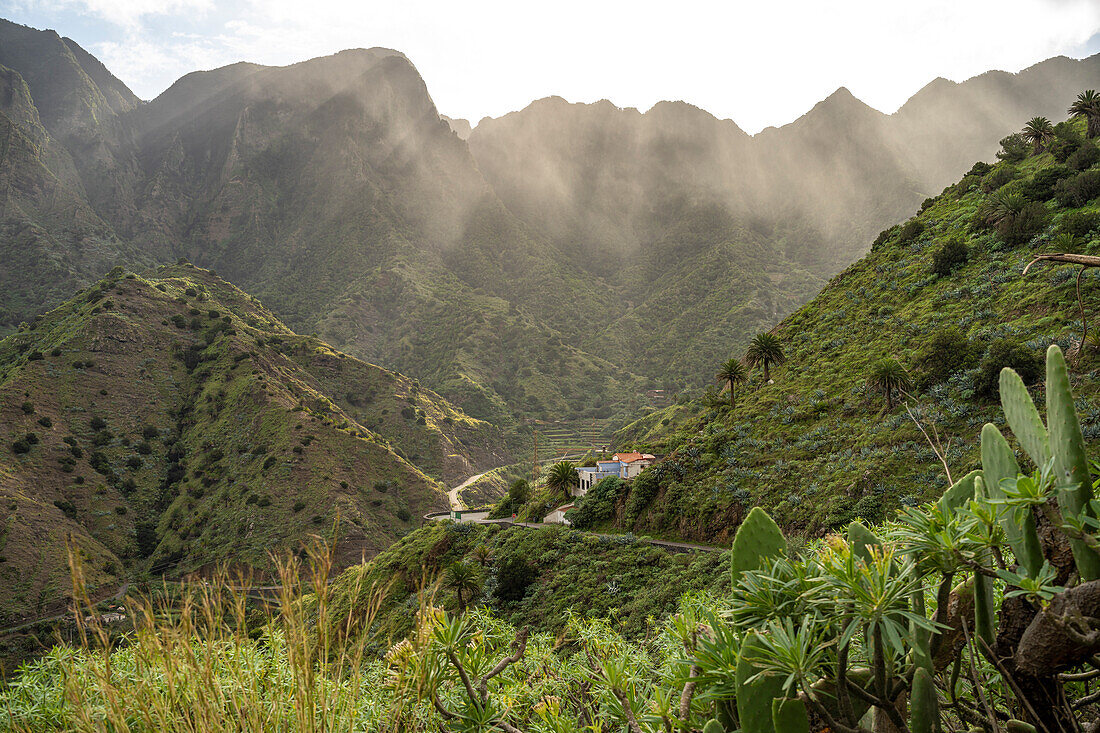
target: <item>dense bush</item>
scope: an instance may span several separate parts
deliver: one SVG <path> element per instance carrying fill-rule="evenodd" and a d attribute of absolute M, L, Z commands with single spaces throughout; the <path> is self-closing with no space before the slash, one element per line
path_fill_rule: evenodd
<path fill-rule="evenodd" d="M 1004 242 L 1010 245 L 1019 245 L 1027 242 L 1044 230 L 1049 222 L 1050 215 L 1043 203 L 1033 202 L 1025 205 L 1018 214 L 999 223 L 996 228 Z"/>
<path fill-rule="evenodd" d="M 67 499 L 63 499 L 61 500 L 55 500 L 53 503 L 63 514 L 71 520 L 76 520 L 77 510 L 73 502 Z"/>
<path fill-rule="evenodd" d="M 966 263 L 969 256 L 968 246 L 962 238 L 952 237 L 943 244 L 933 253 L 932 262 L 932 272 L 939 276 L 947 276 L 956 268 Z"/>
<path fill-rule="evenodd" d="M 655 471 L 645 470 L 630 483 L 630 490 L 624 513 L 624 520 L 627 526 L 631 525 L 659 493 L 660 487 L 660 481 Z"/>
<path fill-rule="evenodd" d="M 982 179 L 981 186 L 982 190 L 987 193 L 992 193 L 1012 181 L 1018 177 L 1018 172 L 1015 167 L 1007 165 L 1002 165 L 993 169 Z"/>
<path fill-rule="evenodd" d="M 1053 198 L 1055 194 L 1055 188 L 1058 182 L 1069 177 L 1074 174 L 1067 167 L 1059 165 L 1041 169 L 1036 172 L 1034 176 L 1021 184 L 1020 192 L 1029 199 L 1035 201 L 1047 201 Z"/>
<path fill-rule="evenodd" d="M 1100 162 L 1100 150 L 1094 142 L 1089 141 L 1084 143 L 1071 155 L 1066 159 L 1066 166 L 1070 169 L 1076 171 L 1084 171 Z"/>
<path fill-rule="evenodd" d="M 1100 170 L 1089 170 L 1058 182 L 1055 187 L 1055 196 L 1059 204 L 1065 207 L 1075 208 L 1083 206 L 1100 194 Z"/>
<path fill-rule="evenodd" d="M 524 555 L 520 554 L 506 559 L 501 563 L 497 570 L 496 577 L 497 583 L 493 595 L 502 603 L 511 603 L 521 601 L 537 576 L 537 572 Z"/>
<path fill-rule="evenodd" d="M 954 373 L 972 368 L 980 355 L 979 351 L 958 327 L 949 327 L 935 332 L 915 355 L 914 366 L 916 371 L 915 382 L 919 388 L 924 389 L 945 381 Z"/>
<path fill-rule="evenodd" d="M 925 226 L 923 222 L 918 219 L 911 219 L 898 229 L 898 244 L 906 244 L 914 240 L 924 232 Z"/>
<path fill-rule="evenodd" d="M 567 512 L 567 518 L 573 526 L 579 529 L 584 529 L 593 527 L 612 518 L 617 500 L 624 489 L 624 481 L 614 475 L 601 480 L 592 487 L 585 496 L 576 500 L 574 509 Z"/>
<path fill-rule="evenodd" d="M 1043 358 L 1032 349 L 1012 338 L 1004 338 L 992 343 L 979 363 L 977 376 L 975 382 L 975 392 L 982 396 L 992 398 L 999 394 L 998 386 L 1001 370 L 1007 367 L 1016 371 L 1026 384 L 1032 384 L 1042 376 L 1043 368 Z"/>
<path fill-rule="evenodd" d="M 1100 212 L 1082 212 L 1072 211 L 1063 215 L 1059 222 L 1058 227 L 1059 232 L 1065 233 L 1077 238 L 1086 238 L 1100 229 Z"/>
<path fill-rule="evenodd" d="M 1029 156 L 1031 149 L 1025 138 L 1017 132 L 1000 139 L 1001 150 L 996 153 L 996 157 L 1000 160 L 1011 162 L 1018 162 L 1023 160 Z"/>

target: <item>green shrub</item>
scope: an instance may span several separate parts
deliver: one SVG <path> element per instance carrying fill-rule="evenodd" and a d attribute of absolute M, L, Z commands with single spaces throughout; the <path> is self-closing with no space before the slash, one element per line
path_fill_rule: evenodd
<path fill-rule="evenodd" d="M 992 170 L 982 179 L 981 188 L 985 193 L 992 193 L 1018 177 L 1018 172 L 1015 167 L 1006 165 L 996 167 Z"/>
<path fill-rule="evenodd" d="M 44 356 L 43 352 L 35 350 L 31 352 L 28 356 L 28 361 L 36 361 L 43 360 Z"/>
<path fill-rule="evenodd" d="M 969 252 L 966 242 L 958 237 L 952 237 L 935 251 L 932 258 L 932 272 L 941 277 L 949 275 L 953 270 L 967 262 L 969 256 Z"/>
<path fill-rule="evenodd" d="M 43 427 L 47 428 L 51 428 L 53 424 L 51 418 L 47 416 L 42 416 L 44 417 L 39 418 L 37 423 Z"/>
<path fill-rule="evenodd" d="M 295 513 L 297 513 L 304 509 L 306 505 L 303 501 L 299 500 L 293 504 L 292 511 Z"/>
<path fill-rule="evenodd" d="M 1058 165 L 1044 168 L 1036 172 L 1034 176 L 1021 184 L 1020 192 L 1029 199 L 1035 201 L 1047 201 L 1055 197 L 1055 189 L 1058 182 L 1069 177 L 1074 174 L 1064 166 Z"/>
<path fill-rule="evenodd" d="M 500 563 L 497 569 L 497 584 L 493 592 L 497 600 L 503 603 L 511 603 L 521 601 L 537 577 L 537 572 L 522 554 L 507 558 Z"/>
<path fill-rule="evenodd" d="M 581 529 L 587 529 L 612 518 L 615 508 L 615 504 L 624 488 L 624 481 L 615 475 L 598 481 L 586 494 L 575 501 L 575 508 L 567 512 L 567 517 L 574 528 Z"/>
<path fill-rule="evenodd" d="M 396 512 L 396 516 L 399 520 L 403 522 L 407 522 L 411 520 L 411 515 L 407 509 L 401 508 Z"/>
<path fill-rule="evenodd" d="M 898 244 L 906 244 L 913 241 L 923 233 L 925 229 L 924 223 L 918 219 L 913 218 L 902 225 L 898 231 Z"/>
<path fill-rule="evenodd" d="M 14 454 L 25 454 L 29 452 L 31 448 L 30 444 L 25 439 L 18 439 L 12 443 L 11 449 Z"/>
<path fill-rule="evenodd" d="M 1084 143 L 1071 155 L 1066 159 L 1066 166 L 1070 169 L 1076 171 L 1083 171 L 1090 168 L 1100 161 L 1100 148 L 1090 141 Z"/>
<path fill-rule="evenodd" d="M 126 463 L 127 467 L 132 470 L 136 470 L 140 469 L 143 465 L 143 461 L 140 457 L 136 455 L 132 455 L 127 459 Z"/>
<path fill-rule="evenodd" d="M 1085 212 L 1073 211 L 1065 213 L 1061 218 L 1058 225 L 1059 232 L 1068 234 L 1076 238 L 1087 238 L 1092 234 L 1100 229 L 1100 212 Z"/>
<path fill-rule="evenodd" d="M 35 413 L 35 408 L 32 402 L 28 401 L 24 401 L 21 406 L 22 412 L 27 415 Z"/>
<path fill-rule="evenodd" d="M 52 503 L 60 510 L 71 520 L 76 520 L 77 510 L 73 502 L 67 499 L 63 499 L 61 500 L 56 500 Z"/>
<path fill-rule="evenodd" d="M 660 481 L 654 471 L 645 470 L 631 481 L 629 494 L 624 512 L 626 524 L 631 525 L 659 493 L 660 487 Z"/>
<path fill-rule="evenodd" d="M 926 389 L 934 385 L 945 381 L 954 373 L 973 368 L 981 353 L 958 327 L 950 327 L 935 332 L 922 347 L 914 359 L 917 386 L 922 389 Z"/>
<path fill-rule="evenodd" d="M 1025 205 L 1017 215 L 1000 223 L 996 228 L 1004 242 L 1010 245 L 1019 245 L 1029 241 L 1044 230 L 1049 222 L 1050 215 L 1043 203 L 1033 202 Z"/>
<path fill-rule="evenodd" d="M 975 380 L 975 392 L 984 397 L 993 398 L 999 396 L 999 378 L 1002 369 L 1006 367 L 1013 369 L 1018 373 L 1025 384 L 1033 384 L 1043 375 L 1044 363 L 1041 355 L 1037 353 L 1016 339 L 1005 338 L 994 342 L 989 348 L 979 364 L 977 376 Z"/>
<path fill-rule="evenodd" d="M 971 169 L 967 172 L 966 176 L 974 176 L 983 177 L 993 169 L 992 165 L 983 161 L 978 161 L 973 164 Z"/>
<path fill-rule="evenodd" d="M 105 420 L 100 417 L 96 416 L 91 419 L 89 424 L 92 430 L 96 431 L 100 431 L 105 429 L 107 424 L 106 424 Z"/>
<path fill-rule="evenodd" d="M 884 244 L 893 236 L 897 233 L 900 227 L 897 224 L 880 232 L 879 234 L 873 242 L 871 248 L 873 252 L 875 250 Z"/>
<path fill-rule="evenodd" d="M 1013 133 L 1000 140 L 1001 150 L 996 153 L 996 157 L 1000 160 L 1010 162 L 1018 162 L 1027 158 L 1030 153 L 1031 149 L 1025 138 L 1020 133 Z"/>
<path fill-rule="evenodd" d="M 35 445 L 39 443 L 39 439 L 36 433 L 32 432 L 29 432 L 25 434 L 24 440 L 31 445 Z"/>
<path fill-rule="evenodd" d="M 116 515 L 123 516 L 127 514 L 127 507 L 119 505 L 115 507 L 114 512 L 115 510 Z"/>
<path fill-rule="evenodd" d="M 1085 205 L 1100 194 L 1100 170 L 1089 170 L 1080 173 L 1075 176 L 1059 181 L 1055 187 L 1055 197 L 1058 203 L 1064 207 L 1077 208 Z"/>

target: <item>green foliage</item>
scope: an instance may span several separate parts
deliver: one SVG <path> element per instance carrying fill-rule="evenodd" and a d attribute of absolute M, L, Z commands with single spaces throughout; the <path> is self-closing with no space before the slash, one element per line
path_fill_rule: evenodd
<path fill-rule="evenodd" d="M 1042 358 L 1026 345 L 1013 338 L 1003 338 L 992 343 L 978 365 L 978 373 L 975 379 L 975 393 L 992 399 L 997 396 L 1000 376 L 1002 369 L 1009 368 L 1017 372 L 1027 385 L 1038 380 L 1042 374 Z"/>
<path fill-rule="evenodd" d="M 1100 171 L 1094 170 L 1088 170 L 1058 182 L 1055 187 L 1055 196 L 1059 204 L 1066 207 L 1082 207 L 1100 195 Z"/>
<path fill-rule="evenodd" d="M 946 327 L 936 331 L 928 338 L 914 357 L 914 366 L 917 372 L 916 383 L 922 389 L 927 389 L 932 386 L 946 381 L 955 373 L 972 368 L 977 362 L 980 355 L 975 347 L 958 327 Z"/>
<path fill-rule="evenodd" d="M 575 503 L 575 508 L 567 512 L 566 517 L 573 526 L 578 529 L 587 529 L 595 527 L 609 520 L 613 517 L 617 503 L 624 491 L 625 484 L 622 479 L 616 476 L 610 476 L 602 479 L 589 489 L 586 495 L 577 499 Z"/>
<path fill-rule="evenodd" d="M 897 229 L 897 243 L 900 245 L 905 245 L 914 241 L 923 234 L 926 228 L 924 222 L 919 219 L 914 218 L 907 221 Z"/>
<path fill-rule="evenodd" d="M 1013 133 L 1001 139 L 999 143 L 1002 148 L 995 154 L 998 159 L 1011 163 L 1023 161 L 1028 155 L 1030 151 L 1025 138 L 1020 133 Z"/>
<path fill-rule="evenodd" d="M 958 237 L 953 237 L 940 246 L 933 254 L 932 263 L 932 272 L 938 276 L 945 277 L 949 275 L 957 268 L 965 264 L 969 256 L 969 250 L 965 241 Z"/>

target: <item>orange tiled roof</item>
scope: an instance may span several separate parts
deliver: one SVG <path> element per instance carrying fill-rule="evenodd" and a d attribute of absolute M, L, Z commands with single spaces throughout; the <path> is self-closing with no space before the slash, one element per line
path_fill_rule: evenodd
<path fill-rule="evenodd" d="M 650 454 L 644 454 L 637 452 L 630 452 L 632 453 L 615 454 L 612 459 L 625 463 L 631 463 L 640 460 L 654 460 L 654 456 Z"/>

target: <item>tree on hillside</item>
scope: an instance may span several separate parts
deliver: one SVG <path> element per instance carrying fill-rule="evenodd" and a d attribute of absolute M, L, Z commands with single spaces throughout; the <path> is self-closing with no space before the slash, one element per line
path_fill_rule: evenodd
<path fill-rule="evenodd" d="M 482 590 L 482 580 L 479 570 L 474 564 L 459 560 L 452 563 L 444 576 L 444 587 L 454 591 L 458 601 L 460 613 L 464 613 L 469 602 Z"/>
<path fill-rule="evenodd" d="M 1086 138 L 1093 138 L 1100 135 L 1100 94 L 1095 90 L 1090 90 L 1080 93 L 1068 110 L 1068 114 L 1074 117 L 1084 117 L 1086 121 Z"/>
<path fill-rule="evenodd" d="M 1037 155 L 1043 151 L 1044 147 L 1054 136 L 1054 129 L 1052 124 L 1049 119 L 1045 117 L 1037 116 L 1028 121 L 1023 129 L 1023 134 L 1026 140 L 1032 144 L 1032 154 Z"/>
<path fill-rule="evenodd" d="M 528 500 L 530 491 L 529 483 L 524 479 L 518 479 L 509 486 L 508 493 L 508 498 L 513 511 L 524 504 Z"/>
<path fill-rule="evenodd" d="M 884 358 L 874 364 L 868 376 L 868 384 L 871 388 L 884 394 L 886 402 L 886 410 L 890 411 L 893 407 L 894 391 L 911 389 L 912 385 L 909 375 L 903 366 L 896 360 L 892 358 Z"/>
<path fill-rule="evenodd" d="M 547 487 L 553 490 L 563 492 L 567 497 L 571 487 L 579 483 L 579 479 L 574 464 L 568 461 L 561 461 L 551 466 L 547 474 L 546 483 Z"/>
<path fill-rule="evenodd" d="M 988 197 L 979 210 L 979 215 L 985 224 L 995 227 L 1011 223 L 1023 210 L 1029 202 L 1022 194 L 1014 192 L 998 191 Z"/>
<path fill-rule="evenodd" d="M 750 343 L 746 353 L 746 362 L 752 367 L 761 366 L 763 370 L 763 375 L 765 382 L 770 381 L 770 368 L 774 365 L 779 365 L 785 362 L 786 358 L 779 340 L 774 334 L 766 333 L 761 333 L 756 335 Z"/>
<path fill-rule="evenodd" d="M 742 384 L 747 381 L 748 375 L 744 367 L 741 362 L 734 358 L 730 358 L 727 362 L 724 363 L 716 375 L 716 379 L 721 383 L 728 384 L 730 391 L 730 402 L 731 408 L 735 403 L 735 393 L 736 385 Z"/>

